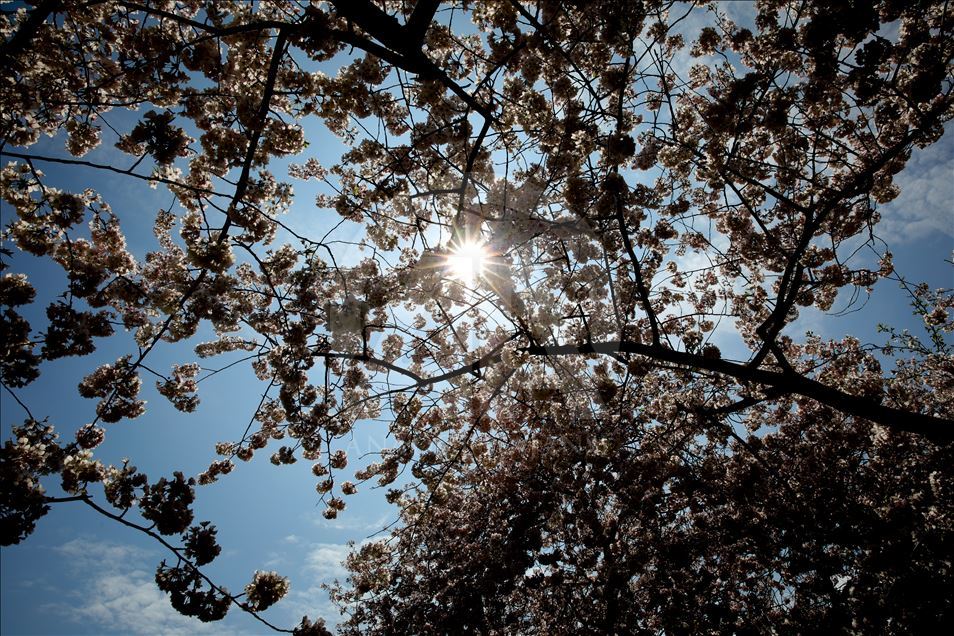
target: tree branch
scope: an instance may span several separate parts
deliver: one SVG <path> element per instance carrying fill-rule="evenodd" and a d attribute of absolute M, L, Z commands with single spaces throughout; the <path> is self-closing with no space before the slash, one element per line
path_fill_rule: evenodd
<path fill-rule="evenodd" d="M 189 190 L 198 194 L 214 196 L 229 196 L 210 189 L 195 186 L 166 178 L 135 173 L 130 169 L 123 169 L 108 165 L 81 160 L 28 154 L 3 150 L 0 156 L 7 156 L 30 161 L 39 161 L 43 162 L 82 166 L 99 170 L 104 170 L 150 182 L 163 184 Z"/>
<path fill-rule="evenodd" d="M 419 42 L 423 43 L 428 28 L 440 4 L 441 0 L 418 0 L 411 15 L 407 20 L 405 27 L 404 27 L 411 42 Z"/>
<path fill-rule="evenodd" d="M 663 361 L 685 366 L 693 369 L 711 371 L 740 380 L 778 389 L 785 393 L 795 394 L 803 396 L 847 414 L 866 419 L 892 429 L 919 434 L 938 442 L 954 442 L 954 421 L 945 418 L 922 414 L 882 405 L 871 399 L 848 394 L 802 375 L 772 371 L 689 353 L 677 351 L 659 346 L 623 341 L 611 341 L 578 345 L 529 346 L 522 350 L 532 355 L 559 355 L 631 353 L 641 355 L 657 361 Z"/>
<path fill-rule="evenodd" d="M 56 498 L 51 496 L 44 499 L 45 503 L 61 503 L 79 501 L 108 518 L 118 522 L 125 526 L 136 530 L 147 535 L 169 550 L 199 576 L 215 591 L 229 598 L 232 603 L 275 632 L 286 633 L 293 633 L 293 630 L 278 627 L 262 617 L 245 603 L 239 601 L 237 596 L 233 596 L 216 584 L 196 565 L 182 554 L 181 548 L 177 548 L 171 544 L 162 536 L 149 528 L 132 522 L 105 509 L 92 500 L 92 498 L 87 494 L 77 496 Z"/>
<path fill-rule="evenodd" d="M 38 4 L 34 10 L 28 12 L 28 17 L 10 39 L 0 45 L 0 61 L 6 67 L 28 47 L 29 47 L 39 28 L 51 14 L 55 13 L 59 8 L 62 0 L 44 0 Z"/>

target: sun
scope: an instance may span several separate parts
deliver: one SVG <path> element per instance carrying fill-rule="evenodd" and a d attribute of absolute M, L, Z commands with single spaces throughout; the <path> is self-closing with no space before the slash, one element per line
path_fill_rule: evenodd
<path fill-rule="evenodd" d="M 450 252 L 446 258 L 448 274 L 454 278 L 469 285 L 474 285 L 483 274 L 489 253 L 483 243 L 479 241 L 466 241 L 452 247 Z"/>

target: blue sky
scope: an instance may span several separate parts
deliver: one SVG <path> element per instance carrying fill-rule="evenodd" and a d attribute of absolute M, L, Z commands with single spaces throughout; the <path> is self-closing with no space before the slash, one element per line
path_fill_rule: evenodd
<path fill-rule="evenodd" d="M 257 622 L 234 609 L 223 623 L 205 625 L 178 615 L 152 581 L 156 564 L 169 555 L 151 539 L 104 518 L 79 503 L 57 505 L 24 544 L 0 550 L 0 632 L 7 634 L 130 634 L 263 633 Z M 254 570 L 277 570 L 291 579 L 291 595 L 264 614 L 271 622 L 291 627 L 305 614 L 336 620 L 321 584 L 344 576 L 340 563 L 347 553 L 349 541 L 364 541 L 396 518 L 396 509 L 384 502 L 383 491 L 366 488 L 348 499 L 348 509 L 335 521 L 324 520 L 307 461 L 279 468 L 268 463 L 270 451 L 261 453 L 216 484 L 198 489 L 196 520 L 210 519 L 218 526 L 223 555 L 206 569 L 213 578 L 236 593 L 249 581 Z M 242 365 L 200 383 L 201 404 L 193 415 L 182 415 L 157 393 L 151 378 L 143 376 L 147 413 L 139 419 L 109 425 L 106 440 L 96 453 L 104 462 L 119 463 L 126 455 L 154 480 L 175 470 L 198 475 L 214 458 L 214 443 L 239 438 L 265 387 Z M 954 286 L 951 266 L 945 263 L 954 248 L 954 127 L 948 126 L 946 135 L 935 145 L 917 153 L 897 179 L 902 196 L 882 209 L 882 232 L 895 256 L 896 269 L 911 281 L 925 281 L 934 287 Z M 135 254 L 157 247 L 150 229 L 157 209 L 170 205 L 170 193 L 99 171 L 38 163 L 52 185 L 75 190 L 90 186 L 103 192 L 120 218 Z M 66 358 L 45 365 L 40 380 L 18 393 L 38 417 L 49 417 L 65 439 L 94 416 L 95 402 L 77 397 L 75 386 L 94 365 L 90 358 Z M 890 281 L 880 281 L 870 302 L 859 311 L 838 318 L 805 312 L 790 333 L 811 330 L 828 338 L 854 334 L 863 340 L 880 341 L 875 328 L 879 322 L 920 329 L 903 293 Z M 12 270 L 27 273 L 41 295 L 31 309 L 38 314 L 65 285 L 59 267 L 28 256 L 17 256 Z M 315 185 L 294 182 L 297 197 L 290 219 L 313 235 L 321 235 L 339 219 L 332 211 L 314 209 Z M 348 453 L 354 457 L 389 446 L 382 423 L 366 422 L 356 428 Z M 149 358 L 149 366 L 166 372 L 173 363 L 191 360 L 189 346 L 163 344 Z M 339 154 L 342 144 L 314 123 L 306 131 L 318 159 Z M 99 364 L 136 350 L 129 336 L 119 335 L 104 342 L 93 358 Z M 5 393 L 0 398 L 4 436 L 24 415 Z M 85 159 L 105 163 L 130 160 L 112 149 L 110 138 Z M 63 156 L 61 139 L 45 139 L 30 152 Z M 345 226 L 339 238 L 351 238 L 354 228 Z M 12 211 L 0 202 L 4 224 Z M 285 163 L 277 161 L 272 170 L 281 176 Z"/>

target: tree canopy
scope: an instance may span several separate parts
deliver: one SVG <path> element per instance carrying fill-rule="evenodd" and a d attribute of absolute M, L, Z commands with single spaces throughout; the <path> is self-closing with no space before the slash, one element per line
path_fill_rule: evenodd
<path fill-rule="evenodd" d="M 333 589 L 348 634 L 431 633 L 931 633 L 953 619 L 954 441 L 954 296 L 895 273 L 881 211 L 900 194 L 894 179 L 913 155 L 939 140 L 954 112 L 954 7 L 945 1 L 758 2 L 751 25 L 735 23 L 725 5 L 653 0 L 548 1 L 498 0 L 34 0 L 0 13 L 0 194 L 3 200 L 0 369 L 12 435 L 0 452 L 0 544 L 16 544 L 28 537 L 52 506 L 83 504 L 155 539 L 170 551 L 155 577 L 177 611 L 204 621 L 220 620 L 233 605 L 281 631 L 260 614 L 289 591 L 281 573 L 257 571 L 240 595 L 202 570 L 221 553 L 214 524 L 193 519 L 196 497 L 261 451 L 276 465 L 310 461 L 326 519 L 348 514 L 345 502 L 360 488 L 383 487 L 401 519 L 384 538 L 356 547 L 346 563 L 351 576 Z M 261 402 L 200 475 L 147 476 L 132 465 L 103 463 L 95 452 L 116 423 L 143 415 L 147 382 L 187 417 L 199 404 L 202 377 L 249 365 L 261 382 Z M 885 325 L 882 338 L 825 338 L 798 328 L 800 314 L 824 316 L 862 302 L 882 278 L 907 291 L 922 330 Z M 94 421 L 53 422 L 17 396 L 55 360 L 70 356 L 89 361 L 78 395 L 96 402 Z M 100 172 L 113 184 L 147 182 L 174 201 L 163 209 L 113 210 L 108 186 L 65 189 L 43 174 L 53 168 Z M 372 460 L 348 456 L 338 443 L 372 421 L 385 422 L 393 445 Z M 35 286 L 21 270 L 28 257 L 59 267 L 66 288 Z M 150 367 L 150 355 L 179 342 L 195 351 L 170 369 Z M 150 219 L 155 236 L 148 250 L 129 247 L 130 216 Z M 293 214 L 294 189 L 315 188 L 314 215 Z M 334 617 L 311 617 L 294 628 L 296 634 L 325 634 Z M 110 340 L 131 344 L 127 354 L 106 360 L 97 349 Z M 336 134 L 346 150 L 334 157 L 314 131 Z M 109 144 L 108 163 L 82 157 Z"/>

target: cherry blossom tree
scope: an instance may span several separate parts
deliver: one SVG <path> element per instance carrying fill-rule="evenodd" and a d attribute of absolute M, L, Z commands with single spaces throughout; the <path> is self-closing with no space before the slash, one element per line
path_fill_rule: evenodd
<path fill-rule="evenodd" d="M 0 135 L 3 250 L 0 284 L 0 382 L 23 410 L 0 454 L 0 543 L 25 540 L 52 506 L 83 504 L 160 542 L 171 554 L 155 575 L 176 611 L 211 622 L 235 606 L 282 632 L 258 614 L 286 595 L 289 581 L 276 572 L 256 572 L 242 594 L 233 594 L 201 569 L 220 554 L 215 525 L 195 520 L 191 505 L 202 490 L 263 450 L 277 466 L 308 460 L 328 519 L 346 513 L 347 498 L 363 487 L 389 487 L 407 467 L 415 481 L 387 491 L 402 520 L 385 539 L 356 549 L 334 596 L 346 614 L 345 633 L 932 633 L 952 618 L 954 378 L 952 295 L 901 278 L 879 228 L 881 209 L 900 193 L 892 180 L 913 154 L 938 141 L 954 112 L 954 8 L 946 2 L 758 2 L 753 25 L 740 25 L 722 5 L 655 0 L 596 0 L 592 2 L 299 0 L 36 0 L 0 13 Z M 95 456 L 112 424 L 142 415 L 144 380 L 185 414 L 199 405 L 198 379 L 215 359 L 249 364 L 263 384 L 254 425 L 215 446 L 218 457 L 202 474 L 149 477 L 130 464 L 108 465 Z M 870 293 L 879 279 L 897 280 L 908 290 L 926 337 L 888 325 L 882 342 L 825 339 L 796 328 L 800 311 L 824 315 L 841 299 Z M 167 190 L 176 203 L 154 212 L 155 249 L 136 254 L 105 191 L 61 189 L 43 174 L 50 166 L 92 169 Z M 95 421 L 50 423 L 17 390 L 43 379 L 44 363 L 69 355 L 91 360 L 78 396 L 97 401 Z M 357 242 L 295 224 L 293 186 L 309 179 L 322 187 L 315 205 L 363 229 Z M 335 444 L 370 419 L 386 420 L 395 444 L 370 463 L 351 458 Z M 64 291 L 37 290 L 15 264 L 25 254 L 58 264 L 69 283 Z M 349 149 L 338 158 L 310 151 L 308 127 L 319 124 L 341 138 Z M 151 353 L 172 343 L 190 343 L 196 354 L 165 372 L 148 366 Z M 131 332 L 137 347 L 114 361 L 95 358 L 98 344 Z M 82 158 L 106 138 L 116 161 L 102 164 Z M 295 634 L 327 634 L 323 619 L 304 619 Z M 47 321 L 23 317 L 40 292 Z M 58 154 L 38 149 L 45 134 L 62 144 Z"/>

